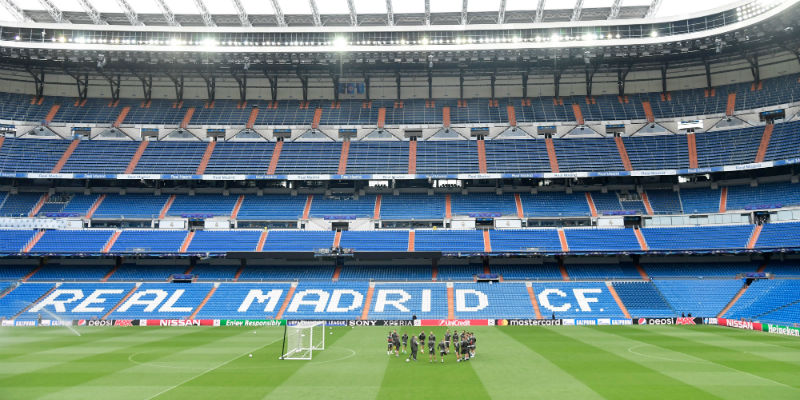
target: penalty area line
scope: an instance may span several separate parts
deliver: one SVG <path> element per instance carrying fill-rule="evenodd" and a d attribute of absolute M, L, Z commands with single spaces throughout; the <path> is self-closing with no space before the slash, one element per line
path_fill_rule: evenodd
<path fill-rule="evenodd" d="M 205 370 L 172 386 L 161 391 L 151 396 L 146 398 L 145 400 L 151 400 L 178 387 L 206 374 L 222 367 L 236 360 L 261 349 L 284 339 L 282 337 L 252 350 L 247 351 L 216 366 Z"/>

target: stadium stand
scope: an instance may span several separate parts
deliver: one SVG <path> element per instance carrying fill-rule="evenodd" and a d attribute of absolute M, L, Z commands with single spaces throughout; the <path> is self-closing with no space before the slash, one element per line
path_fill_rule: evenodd
<path fill-rule="evenodd" d="M 444 284 L 426 283 L 376 283 L 372 303 L 369 313 L 369 317 L 375 319 L 402 319 L 409 320 L 415 315 L 419 318 L 447 318 L 448 312 L 447 289 Z M 403 307 L 395 306 L 392 301 L 405 300 L 399 304 Z M 424 294 L 427 290 L 428 294 Z"/>
<path fill-rule="evenodd" d="M 740 298 L 723 317 L 735 319 L 745 318 L 758 320 L 764 317 L 773 322 L 796 322 L 798 318 L 796 305 L 798 301 L 796 295 L 800 290 L 800 281 L 794 280 L 757 280 L 751 284 Z"/>
<path fill-rule="evenodd" d="M 554 314 L 556 318 L 625 318 L 623 313 L 613 298 L 605 284 L 598 282 L 554 282 L 542 283 L 534 282 L 532 286 L 537 298 L 542 314 L 547 317 Z M 580 299 L 585 295 L 597 298 L 597 302 L 587 303 Z"/>
<path fill-rule="evenodd" d="M 613 287 L 633 318 L 642 317 L 671 317 L 679 315 L 670 305 L 665 298 L 659 291 L 656 285 L 651 282 L 613 282 Z"/>
<path fill-rule="evenodd" d="M 233 319 L 244 318 L 255 319 L 274 318 L 282 304 L 289 290 L 290 285 L 286 283 L 222 283 L 195 317 L 200 318 L 228 318 Z M 244 309 L 239 308 L 251 293 L 270 296 L 265 299 L 255 298 L 250 301 L 249 306 Z"/>
<path fill-rule="evenodd" d="M 677 314 L 690 314 L 696 317 L 716 317 L 719 313 L 742 287 L 742 281 L 729 279 L 671 280 L 660 279 L 652 281 Z"/>

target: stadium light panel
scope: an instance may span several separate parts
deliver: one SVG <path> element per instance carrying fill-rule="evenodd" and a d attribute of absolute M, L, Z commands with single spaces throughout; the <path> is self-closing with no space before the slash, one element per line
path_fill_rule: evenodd
<path fill-rule="evenodd" d="M 334 48 L 340 50 L 344 50 L 346 47 L 348 43 L 346 38 L 341 36 L 339 36 L 334 39 L 332 43 Z"/>

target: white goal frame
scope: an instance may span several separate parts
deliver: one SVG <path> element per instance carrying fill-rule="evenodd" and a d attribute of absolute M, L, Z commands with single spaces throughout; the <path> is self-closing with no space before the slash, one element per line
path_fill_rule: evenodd
<path fill-rule="evenodd" d="M 313 356 L 313 351 L 325 350 L 325 321 L 301 321 L 294 325 L 286 325 L 284 335 L 284 342 L 281 359 L 286 360 L 311 360 Z"/>

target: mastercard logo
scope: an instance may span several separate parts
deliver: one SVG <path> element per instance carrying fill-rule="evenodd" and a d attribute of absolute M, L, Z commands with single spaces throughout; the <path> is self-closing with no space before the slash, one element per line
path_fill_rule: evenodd
<path fill-rule="evenodd" d="M 509 324 L 508 320 L 506 319 L 501 319 L 503 320 L 498 320 L 496 323 L 497 326 L 508 326 Z"/>

